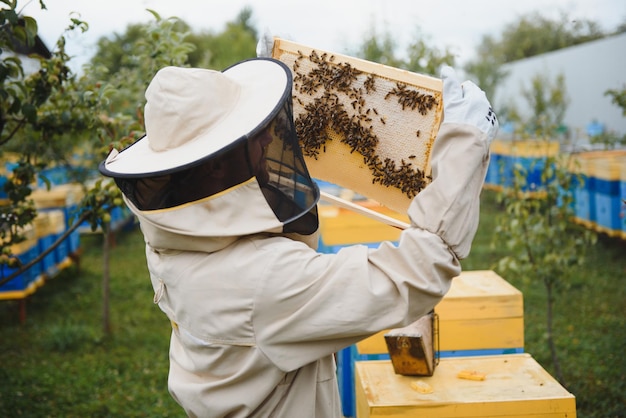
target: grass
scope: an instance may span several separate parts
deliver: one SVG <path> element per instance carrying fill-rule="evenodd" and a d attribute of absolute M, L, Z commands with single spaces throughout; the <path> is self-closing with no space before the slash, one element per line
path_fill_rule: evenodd
<path fill-rule="evenodd" d="M 152 289 L 146 273 L 143 240 L 137 229 L 119 234 L 112 256 L 111 271 L 111 313 L 112 335 L 106 336 L 102 334 L 101 236 L 93 235 L 82 236 L 83 254 L 80 265 L 71 267 L 49 282 L 28 299 L 27 323 L 19 325 L 16 302 L 0 302 L 0 327 L 3 337 L 0 341 L 0 417 L 181 417 L 185 415 L 167 393 L 168 352 L 170 324 L 152 301 Z M 589 248 L 587 263 L 569 281 L 570 286 L 557 295 L 555 326 L 557 344 L 565 377 L 564 385 L 576 396 L 578 418 L 626 416 L 625 392 L 626 311 L 623 279 L 626 272 L 626 242 L 613 239 L 601 239 L 596 246 Z M 545 337 L 545 293 L 541 283 L 526 284 L 507 278 L 515 286 L 523 292 L 525 309 L 525 348 L 546 370 L 553 373 Z M 491 192 L 483 194 L 481 225 L 469 258 L 462 262 L 465 270 L 490 269 L 505 249 L 491 250 L 495 216 L 499 211 Z"/>
<path fill-rule="evenodd" d="M 578 418 L 596 417 L 605 418 L 626 416 L 626 359 L 623 354 L 626 350 L 626 292 L 622 281 L 626 275 L 626 241 L 600 236 L 598 243 L 587 251 L 585 264 L 570 277 L 566 278 L 567 285 L 556 294 L 554 309 L 554 334 L 564 380 L 560 383 L 576 396 Z M 555 375 L 546 337 L 546 310 L 547 304 L 545 288 L 540 281 L 525 281 L 511 277 L 504 277 L 522 292 L 524 297 L 525 351 L 531 354 L 550 374 Z M 495 262 L 505 254 L 506 248 L 491 246 L 496 217 L 500 212 L 493 192 L 484 192 L 482 200 L 481 221 L 470 257 L 463 261 L 463 268 L 467 270 L 482 269 L 494 269 Z"/>
<path fill-rule="evenodd" d="M 168 352 L 170 325 L 157 306 L 152 303 L 152 288 L 146 273 L 143 243 L 139 230 L 118 234 L 111 265 L 111 336 L 105 336 L 102 331 L 102 240 L 100 235 L 83 236 L 81 244 L 84 250 L 80 264 L 80 271 L 74 266 L 64 271 L 41 288 L 28 300 L 26 325 L 19 325 L 16 303 L 4 302 L 0 305 L 0 326 L 4 337 L 0 343 L 1 360 L 0 373 L 0 417 L 180 417 L 185 415 L 167 392 Z"/>

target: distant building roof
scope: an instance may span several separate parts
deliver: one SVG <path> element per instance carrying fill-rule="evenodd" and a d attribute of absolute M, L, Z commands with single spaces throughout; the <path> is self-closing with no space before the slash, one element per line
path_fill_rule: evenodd
<path fill-rule="evenodd" d="M 9 34 L 11 40 L 13 44 L 13 49 L 15 53 L 28 56 L 29 55 L 35 54 L 47 59 L 51 58 L 52 54 L 48 48 L 38 35 L 35 37 L 33 45 L 28 45 L 24 43 L 11 34 Z M 24 26 L 24 20 L 20 18 L 17 25 Z"/>

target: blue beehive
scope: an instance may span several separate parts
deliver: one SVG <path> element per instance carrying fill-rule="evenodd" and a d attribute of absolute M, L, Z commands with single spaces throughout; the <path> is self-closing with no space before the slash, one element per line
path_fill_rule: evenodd
<path fill-rule="evenodd" d="M 583 223 L 600 232 L 606 233 L 611 236 L 624 236 L 624 197 L 625 191 L 624 180 L 626 176 L 626 150 L 615 150 L 611 151 L 600 151 L 577 154 L 574 170 L 584 175 L 587 180 L 584 187 L 580 187 L 575 191 L 577 212 L 576 217 Z"/>
<path fill-rule="evenodd" d="M 18 274 L 15 278 L 0 286 L 0 292 L 19 292 L 27 290 L 40 275 L 41 269 L 36 265 Z M 11 252 L 13 256 L 17 257 L 22 265 L 24 265 L 35 259 L 39 253 L 37 238 L 29 236 L 26 240 L 11 247 Z M 5 278 L 15 273 L 20 268 L 16 267 L 10 267 L 6 265 L 0 265 L 0 279 Z"/>

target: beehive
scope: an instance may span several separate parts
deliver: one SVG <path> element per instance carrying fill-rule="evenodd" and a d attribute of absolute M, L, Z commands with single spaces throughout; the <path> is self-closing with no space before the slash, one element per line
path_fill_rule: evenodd
<path fill-rule="evenodd" d="M 571 172 L 582 176 L 582 180 L 574 190 L 576 221 L 596 231 L 605 233 L 611 236 L 620 236 L 626 239 L 626 223 L 625 219 L 626 207 L 624 200 L 626 196 L 626 150 L 611 150 L 586 152 L 573 155 L 570 166 Z"/>
<path fill-rule="evenodd" d="M 12 299 L 18 296 L 32 293 L 38 285 L 40 280 L 41 270 L 38 265 L 34 266 L 17 275 L 14 279 L 0 286 L 0 299 Z M 39 251 L 36 233 L 32 226 L 28 225 L 19 232 L 23 235 L 24 240 L 16 244 L 11 245 L 10 250 L 11 256 L 17 258 L 22 265 L 27 264 L 37 257 Z M 0 280 L 14 274 L 18 270 L 19 266 L 11 266 L 3 264 L 0 267 Z"/>
<path fill-rule="evenodd" d="M 521 292 L 493 271 L 487 270 L 463 271 L 460 276 L 454 278 L 450 290 L 435 308 L 435 312 L 438 316 L 439 350 L 443 355 L 464 353 L 481 354 L 480 352 L 488 354 L 523 351 L 524 341 L 523 296 Z M 384 331 L 357 343 L 357 351 L 361 354 L 379 354 L 388 352 L 383 335 L 388 331 Z"/>
<path fill-rule="evenodd" d="M 383 241 L 398 241 L 400 234 L 400 230 L 368 217 L 350 210 L 328 205 L 319 205 L 319 211 L 321 238 L 324 244 L 328 246 L 340 246 L 353 244 L 376 243 Z M 359 202 L 360 205 L 404 222 L 409 222 L 407 215 L 401 215 L 373 201 L 367 201 Z"/>
<path fill-rule="evenodd" d="M 416 377 L 396 375 L 389 360 L 357 362 L 355 371 L 356 387 L 356 418 L 379 417 L 394 418 L 424 416 L 431 418 L 477 417 L 484 418 L 498 417 L 521 418 L 538 417 L 545 418 L 556 417 L 576 418 L 575 397 L 564 388 L 528 354 L 511 354 L 507 355 L 446 358 L 441 359 L 433 377 Z"/>
<path fill-rule="evenodd" d="M 372 199 L 400 213 L 405 213 L 412 198 L 430 182 L 430 168 L 429 163 L 432 144 L 437 134 L 442 115 L 442 83 L 439 79 L 335 53 L 324 51 L 281 39 L 276 37 L 271 56 L 283 62 L 292 70 L 293 78 L 294 120 L 307 166 L 313 177 L 340 185 Z"/>
<path fill-rule="evenodd" d="M 557 156 L 561 145 L 557 141 L 531 140 L 510 141 L 498 140 L 493 141 L 490 147 L 491 158 L 486 180 L 486 187 L 496 190 L 500 190 L 504 187 L 511 187 L 514 182 L 515 172 L 518 168 L 524 170 L 526 183 L 521 189 L 526 192 L 533 192 L 540 191 L 545 186 L 542 174 L 547 158 Z"/>

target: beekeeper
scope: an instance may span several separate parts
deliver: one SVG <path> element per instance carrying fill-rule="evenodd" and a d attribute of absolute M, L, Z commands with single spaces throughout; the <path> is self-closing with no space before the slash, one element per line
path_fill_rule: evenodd
<path fill-rule="evenodd" d="M 308 173 L 299 148 L 292 115 L 292 80 L 290 70 L 278 60 L 257 57 L 237 64 L 222 72 L 200 69 L 165 67 L 156 74 L 146 91 L 145 122 L 146 135 L 121 152 L 113 151 L 100 165 L 100 172 L 115 179 L 133 213 L 138 217 L 145 240 L 147 264 L 154 291 L 154 301 L 172 322 L 168 390 L 190 417 L 340 417 L 341 411 L 333 353 L 382 330 L 406 326 L 433 309 L 461 271 L 459 260 L 468 255 L 479 217 L 479 198 L 488 163 L 488 149 L 499 125 L 483 92 L 473 82 L 460 83 L 451 67 L 442 70 L 444 117 L 431 155 L 433 182 L 413 199 L 408 212 L 412 226 L 402 232 L 398 245 L 383 243 L 374 250 L 358 244 L 331 254 L 317 253 L 319 189 Z"/>

